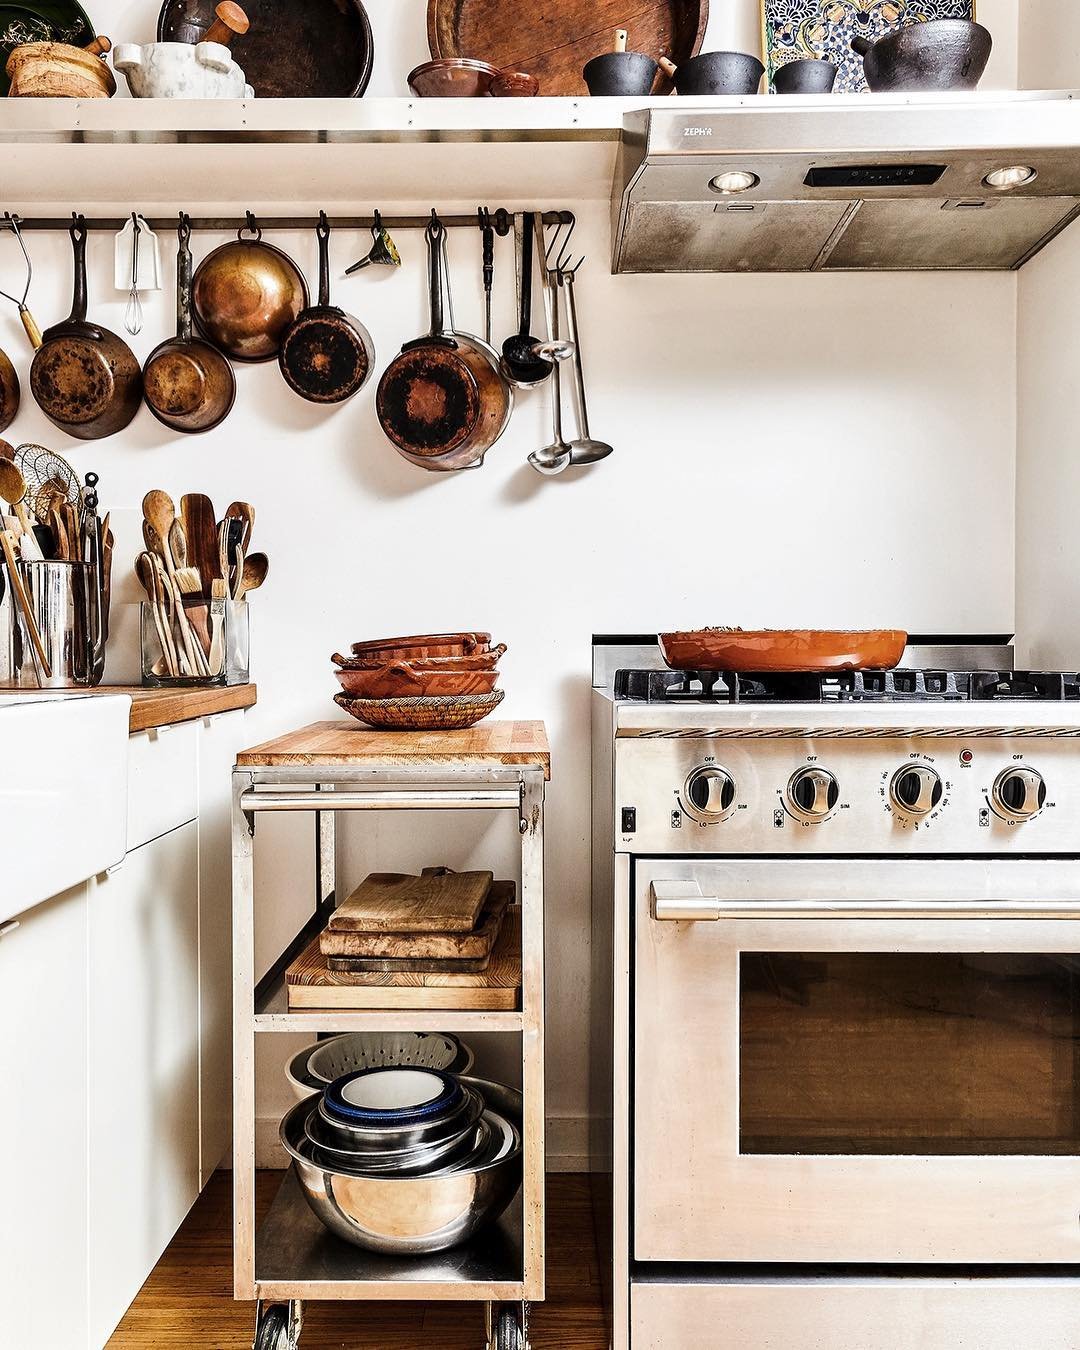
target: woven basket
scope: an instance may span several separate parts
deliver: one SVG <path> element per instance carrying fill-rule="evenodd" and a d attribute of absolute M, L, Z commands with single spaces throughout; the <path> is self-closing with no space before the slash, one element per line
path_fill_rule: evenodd
<path fill-rule="evenodd" d="M 497 690 L 489 694 L 452 697 L 410 697 L 391 699 L 373 699 L 351 698 L 343 694 L 336 695 L 334 701 L 353 717 L 373 727 L 402 730 L 440 730 L 461 729 L 473 726 L 494 711 L 504 698 L 504 691 Z"/>

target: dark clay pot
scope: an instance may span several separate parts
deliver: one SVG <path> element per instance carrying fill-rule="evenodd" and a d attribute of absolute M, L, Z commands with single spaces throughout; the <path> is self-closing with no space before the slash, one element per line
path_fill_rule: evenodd
<path fill-rule="evenodd" d="M 992 48 L 992 37 L 988 30 L 979 24 L 964 20 L 932 20 L 910 25 L 885 35 L 873 43 L 859 36 L 852 40 L 851 47 L 863 57 L 867 83 L 873 92 L 933 92 L 975 90 L 985 70 Z"/>
<path fill-rule="evenodd" d="M 800 59 L 781 66 L 774 73 L 773 84 L 777 94 L 830 94 L 833 90 L 838 72 L 837 66 L 830 61 L 814 59 Z"/>
<path fill-rule="evenodd" d="M 609 52 L 593 58 L 584 66 L 583 75 L 591 96 L 622 96 L 626 97 L 643 96 L 650 94 L 659 67 L 656 61 L 644 53 L 634 52 Z"/>
<path fill-rule="evenodd" d="M 680 65 L 674 77 L 675 88 L 679 95 L 751 95 L 757 92 L 764 70 L 763 64 L 755 57 L 746 53 L 730 51 L 717 51 L 697 55 Z"/>

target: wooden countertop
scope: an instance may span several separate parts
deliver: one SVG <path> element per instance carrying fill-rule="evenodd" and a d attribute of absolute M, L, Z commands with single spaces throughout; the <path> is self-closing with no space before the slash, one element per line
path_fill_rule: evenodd
<path fill-rule="evenodd" d="M 236 762 L 241 767 L 312 765 L 400 764 L 419 761 L 473 767 L 542 766 L 546 778 L 550 778 L 550 754 L 544 722 L 487 720 L 470 729 L 451 731 L 384 731 L 367 729 L 355 722 L 339 721 L 317 722 L 240 753 Z"/>
<path fill-rule="evenodd" d="M 114 694 L 128 694 L 132 697 L 129 731 L 134 733 L 193 720 L 219 713 L 253 706 L 257 700 L 257 685 L 179 689 L 153 689 L 136 686 L 101 686 L 91 689 L 72 689 L 71 694 L 82 696 L 100 696 Z M 5 690 L 3 695 L 14 694 L 36 695 L 38 691 L 29 689 Z"/>

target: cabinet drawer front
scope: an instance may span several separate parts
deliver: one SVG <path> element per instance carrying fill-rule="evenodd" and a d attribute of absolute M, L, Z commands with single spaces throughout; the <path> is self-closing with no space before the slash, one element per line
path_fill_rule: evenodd
<path fill-rule="evenodd" d="M 633 1350 L 665 1350 L 693 1346 L 697 1350 L 875 1350 L 1016 1350 L 1020 1346 L 1038 1346 L 1040 1350 L 1075 1350 L 1080 1281 L 1069 1279 L 892 1280 L 821 1280 L 797 1284 L 741 1282 L 725 1284 L 635 1284 L 631 1296 Z"/>
<path fill-rule="evenodd" d="M 161 835 L 196 818 L 198 814 L 198 724 L 193 722 L 132 735 L 129 740 L 129 786 L 128 851 L 132 850 Z"/>

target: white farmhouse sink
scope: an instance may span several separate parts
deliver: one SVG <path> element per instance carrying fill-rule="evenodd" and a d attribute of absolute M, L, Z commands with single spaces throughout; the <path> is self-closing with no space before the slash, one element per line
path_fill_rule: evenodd
<path fill-rule="evenodd" d="M 0 695 L 0 921 L 6 920 L 122 861 L 126 851 L 127 823 L 128 734 L 131 699 L 126 695 L 84 695 L 46 691 L 41 694 Z"/>

